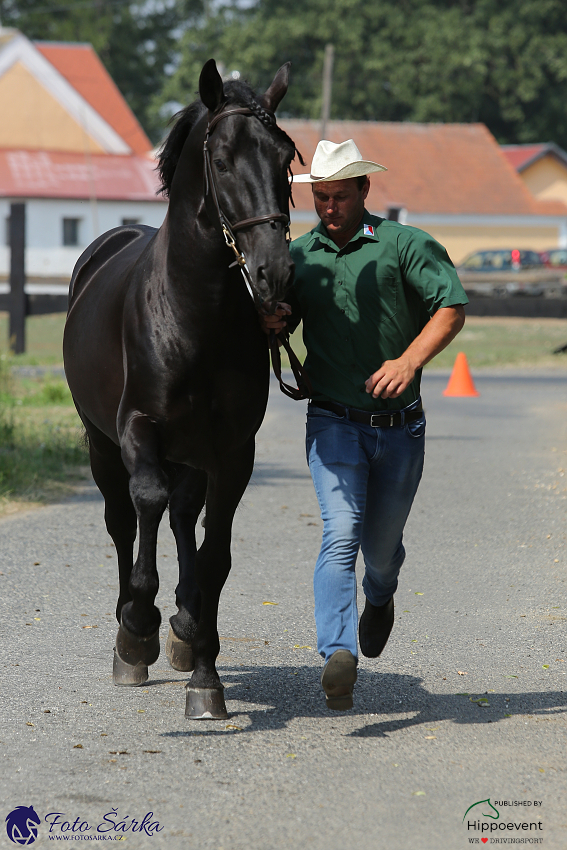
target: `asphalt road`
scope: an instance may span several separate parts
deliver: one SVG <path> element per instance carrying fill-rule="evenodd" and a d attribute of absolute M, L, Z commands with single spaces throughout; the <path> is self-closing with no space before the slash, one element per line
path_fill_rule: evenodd
<path fill-rule="evenodd" d="M 104 528 L 102 503 L 95 488 L 87 485 L 77 499 L 0 522 L 1 652 L 0 774 L 1 800 L 0 847 L 13 847 L 2 822 L 16 806 L 33 806 L 42 821 L 34 847 L 49 847 L 51 841 L 124 838 L 127 847 L 214 850 L 343 850 L 456 850 L 475 844 L 543 841 L 545 850 L 567 849 L 566 774 L 567 611 L 565 510 L 567 503 L 567 395 L 562 374 L 475 375 L 481 398 L 449 399 L 441 396 L 448 376 L 426 375 L 423 388 L 428 420 L 426 469 L 406 533 L 407 556 L 396 601 L 396 625 L 381 660 L 361 659 L 352 712 L 328 712 L 319 685 L 321 661 L 316 651 L 311 580 L 322 526 L 303 455 L 303 407 L 274 391 L 259 441 L 256 471 L 235 520 L 233 571 L 221 597 L 219 670 L 225 684 L 229 722 L 185 720 L 185 676 L 170 669 L 162 654 L 142 689 L 114 688 L 111 676 L 117 585 L 113 548 Z M 171 534 L 164 521 L 159 542 L 163 641 L 174 605 L 175 555 Z M 133 831 L 150 811 L 148 833 Z"/>

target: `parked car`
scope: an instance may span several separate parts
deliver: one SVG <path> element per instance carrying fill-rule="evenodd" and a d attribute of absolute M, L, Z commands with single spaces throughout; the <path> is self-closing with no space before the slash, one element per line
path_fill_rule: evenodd
<path fill-rule="evenodd" d="M 556 248 L 543 252 L 539 252 L 544 265 L 548 268 L 557 269 L 567 269 L 567 248 Z"/>
<path fill-rule="evenodd" d="M 540 255 L 536 251 L 516 249 L 499 249 L 474 252 L 468 256 L 458 268 L 458 271 L 469 272 L 490 272 L 511 271 L 533 269 L 540 269 L 544 267 L 544 263 Z"/>

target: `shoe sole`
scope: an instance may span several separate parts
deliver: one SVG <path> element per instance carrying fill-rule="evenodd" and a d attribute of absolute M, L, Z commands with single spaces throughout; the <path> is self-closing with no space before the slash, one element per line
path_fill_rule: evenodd
<path fill-rule="evenodd" d="M 321 678 L 321 684 L 325 693 L 327 709 L 343 711 L 353 708 L 353 688 L 357 678 L 357 671 L 356 660 L 349 650 L 337 650 L 325 665 Z"/>

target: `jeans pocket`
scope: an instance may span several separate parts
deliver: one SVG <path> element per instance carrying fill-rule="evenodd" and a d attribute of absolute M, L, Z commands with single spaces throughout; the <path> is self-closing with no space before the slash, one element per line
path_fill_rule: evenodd
<path fill-rule="evenodd" d="M 420 418 L 406 424 L 405 426 L 406 432 L 410 437 L 415 438 L 420 438 L 424 436 L 426 428 L 426 423 L 425 414 L 421 414 Z"/>
<path fill-rule="evenodd" d="M 317 407 L 316 403 L 309 403 L 307 410 L 307 420 L 320 417 L 342 420 L 341 419 L 346 418 L 334 412 L 326 409 Z"/>

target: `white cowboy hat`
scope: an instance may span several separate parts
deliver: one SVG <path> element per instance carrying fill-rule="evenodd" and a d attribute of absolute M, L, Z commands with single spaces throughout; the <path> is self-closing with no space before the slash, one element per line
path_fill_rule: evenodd
<path fill-rule="evenodd" d="M 293 183 L 314 183 L 324 181 L 333 181 L 362 176 L 375 172 L 386 171 L 386 167 L 371 161 L 363 160 L 362 155 L 352 139 L 350 139 L 342 143 L 338 144 L 322 139 L 318 144 L 312 161 L 311 174 L 294 175 Z"/>

